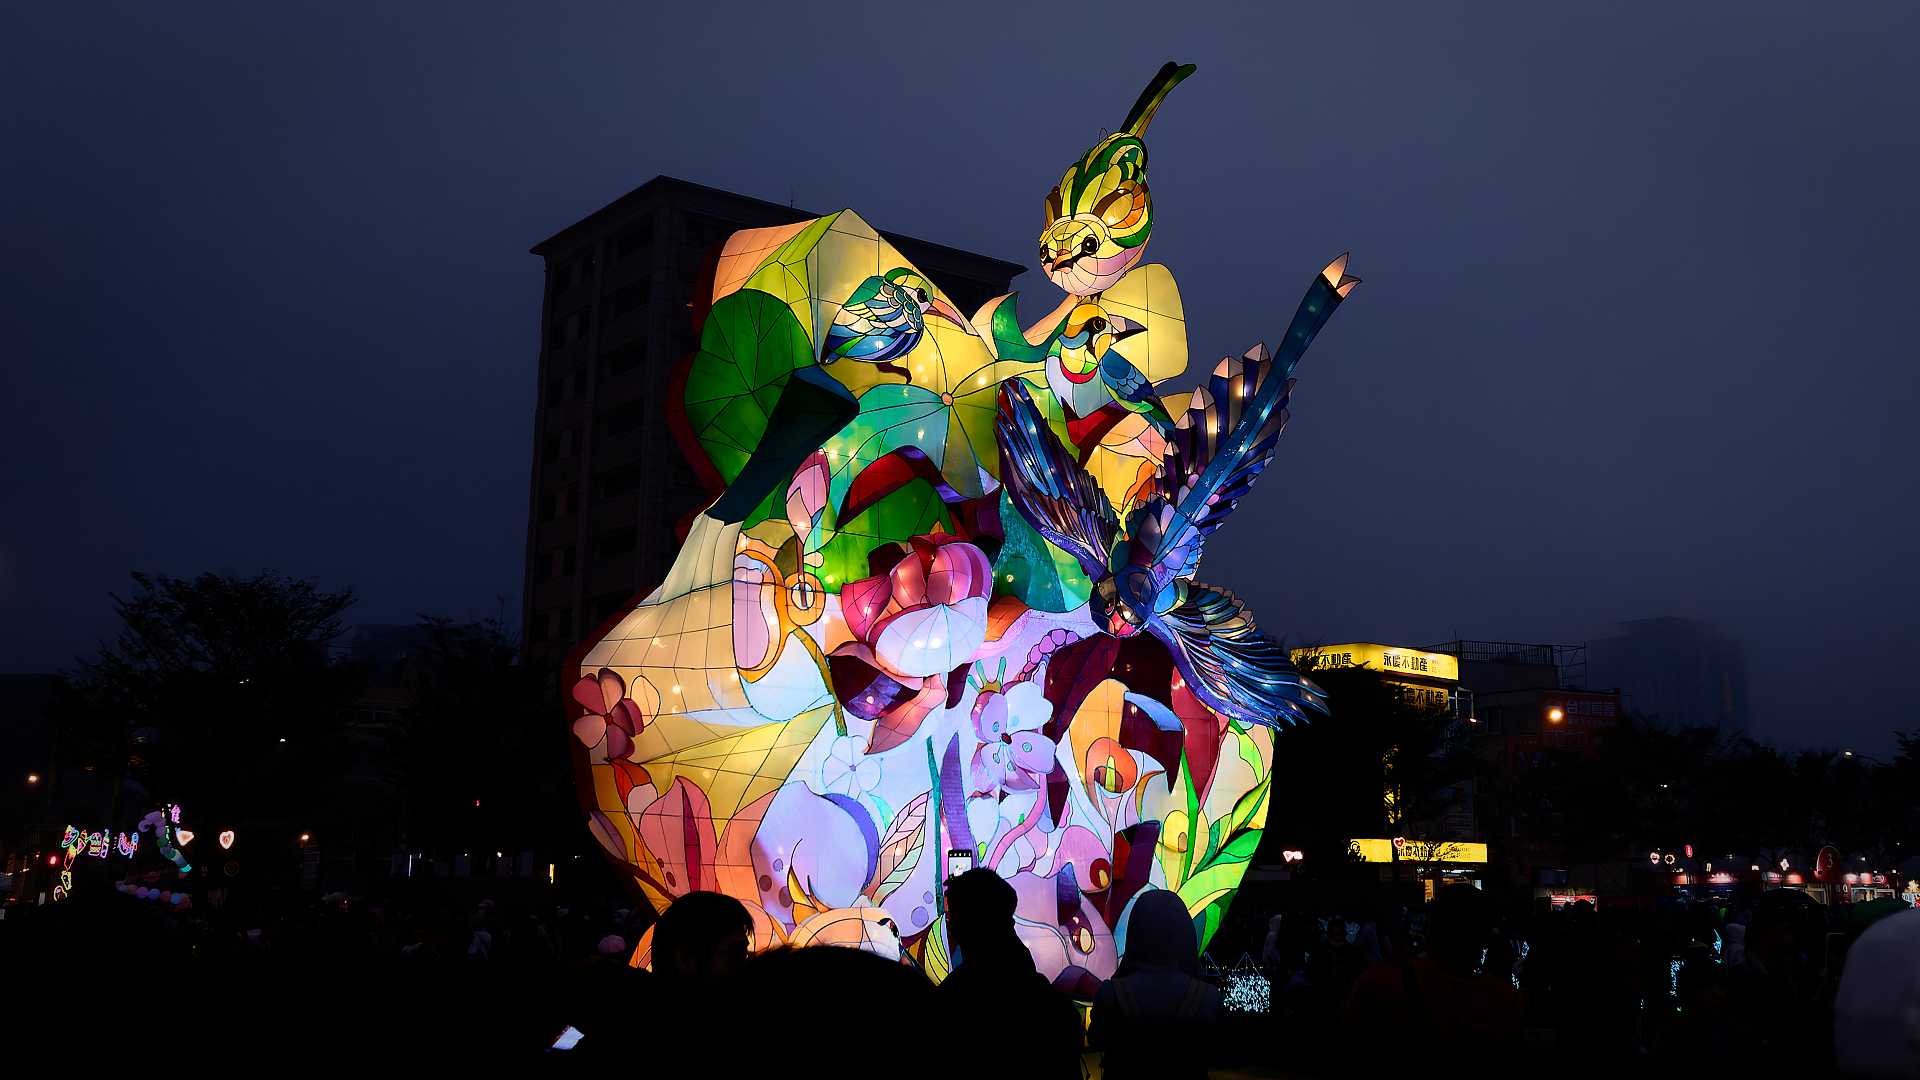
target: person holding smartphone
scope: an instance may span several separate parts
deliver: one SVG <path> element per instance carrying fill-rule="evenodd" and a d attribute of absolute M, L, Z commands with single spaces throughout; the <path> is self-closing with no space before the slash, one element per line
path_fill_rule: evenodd
<path fill-rule="evenodd" d="M 962 866 L 963 872 L 951 877 L 945 884 L 945 926 L 954 969 L 934 990 L 948 1016 L 1014 1015 L 1022 1020 L 995 1033 L 1008 1062 L 1019 1062 L 1022 1074 L 1040 1077 L 1080 1077 L 1081 1028 L 1078 1009 L 1037 972 L 1030 952 L 1014 931 L 1017 895 L 1011 885 L 990 869 L 966 868 L 949 852 L 949 868 Z"/>

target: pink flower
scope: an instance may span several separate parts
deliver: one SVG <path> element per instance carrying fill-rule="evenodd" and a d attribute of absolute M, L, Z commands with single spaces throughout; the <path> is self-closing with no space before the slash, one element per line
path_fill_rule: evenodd
<path fill-rule="evenodd" d="M 616 761 L 626 758 L 633 750 L 633 738 L 645 727 L 645 719 L 638 705 L 626 696 L 626 686 L 620 675 L 608 668 L 601 668 L 597 675 L 585 675 L 573 686 L 572 697 L 586 712 L 573 723 L 574 734 L 590 750 L 600 746 L 605 740 L 607 761 Z"/>
<path fill-rule="evenodd" d="M 909 552 L 889 572 L 846 584 L 841 595 L 842 615 L 855 637 L 870 649 L 876 666 L 896 679 L 921 679 L 942 675 L 968 660 L 984 642 L 992 574 L 990 561 L 979 548 L 956 537 L 938 533 L 913 538 Z"/>
<path fill-rule="evenodd" d="M 973 718 L 974 731 L 981 743 L 972 760 L 972 782 L 976 794 L 995 795 L 1008 790 L 1023 791 L 1041 788 L 1055 764 L 1056 742 L 1039 733 L 1051 717 L 1052 707 L 1038 684 L 1030 681 L 1014 685 L 1003 692 L 991 689 L 983 690 L 976 701 Z"/>
<path fill-rule="evenodd" d="M 838 646 L 834 655 L 863 663 L 868 676 L 851 681 L 835 676 L 847 710 L 875 722 L 866 752 L 878 754 L 901 744 L 915 732 L 925 717 L 945 703 L 948 672 L 970 660 L 985 642 L 992 574 L 990 561 L 978 547 L 938 531 L 931 535 L 913 537 L 908 552 L 886 573 L 848 583 L 840 593 L 841 614 L 855 640 Z"/>

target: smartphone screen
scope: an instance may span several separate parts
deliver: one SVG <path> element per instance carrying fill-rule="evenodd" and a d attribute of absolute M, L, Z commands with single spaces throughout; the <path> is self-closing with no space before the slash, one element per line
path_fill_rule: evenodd
<path fill-rule="evenodd" d="M 555 1039 L 551 1045 L 551 1049 L 558 1050 L 569 1050 L 575 1047 L 583 1037 L 583 1032 L 569 1024 Z"/>
<path fill-rule="evenodd" d="M 965 873 L 974 868 L 974 855 L 969 849 L 951 848 L 947 854 L 947 877 L 952 878 Z"/>

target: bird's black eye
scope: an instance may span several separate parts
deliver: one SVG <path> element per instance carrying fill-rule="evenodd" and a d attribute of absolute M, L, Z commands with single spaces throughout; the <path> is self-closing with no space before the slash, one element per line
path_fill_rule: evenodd
<path fill-rule="evenodd" d="M 928 303 L 928 293 L 923 289 L 917 289 L 916 292 L 918 301 L 922 304 Z"/>
<path fill-rule="evenodd" d="M 1050 249 L 1046 244 L 1042 243 L 1039 249 L 1039 256 L 1042 261 L 1045 261 L 1050 256 Z"/>
<path fill-rule="evenodd" d="M 1081 245 L 1082 252 L 1086 254 L 1093 254 L 1097 249 L 1099 244 L 1096 238 L 1092 236 L 1088 236 L 1083 241 Z"/>
<path fill-rule="evenodd" d="M 1103 317 L 1096 317 L 1088 321 L 1087 327 L 1096 334 L 1105 331 L 1109 325 Z"/>

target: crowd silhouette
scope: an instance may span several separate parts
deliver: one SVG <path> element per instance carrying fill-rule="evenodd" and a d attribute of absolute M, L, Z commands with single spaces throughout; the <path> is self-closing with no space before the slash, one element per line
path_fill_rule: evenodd
<path fill-rule="evenodd" d="M 952 972 L 936 986 L 914 964 L 847 947 L 783 948 L 748 955 L 754 925 L 742 904 L 718 893 L 690 893 L 662 912 L 478 904 L 468 911 L 432 889 L 366 900 L 334 895 L 275 911 L 171 910 L 101 889 L 0 921 L 0 953 L 33 993 L 16 996 L 15 1020 L 39 1008 L 50 1033 L 102 1019 L 133 1018 L 159 1032 L 215 1029 L 226 1053 L 354 1057 L 397 1045 L 447 1059 L 679 1063 L 691 1068 L 795 1068 L 815 1053 L 903 1063 L 930 1075 L 1205 1077 L 1212 1068 L 1257 1075 L 1323 1075 L 1402 1066 L 1470 1067 L 1495 1076 L 1552 1066 L 1575 1074 L 1638 1067 L 1677 1071 L 1712 1067 L 1915 1076 L 1920 1056 L 1920 910 L 1872 920 L 1783 889 L 1741 903 L 1676 903 L 1650 910 L 1573 905 L 1504 908 L 1474 887 L 1446 888 L 1419 909 L 1280 912 L 1247 938 L 1258 974 L 1268 990 L 1265 1012 L 1229 1007 L 1222 974 L 1199 952 L 1193 921 L 1174 894 L 1149 890 L 1133 906 L 1118 972 L 1082 1003 L 1042 978 L 1016 932 L 1013 889 L 993 873 L 978 869 L 948 880 L 943 897 Z M 651 971 L 629 962 L 650 924 Z"/>

